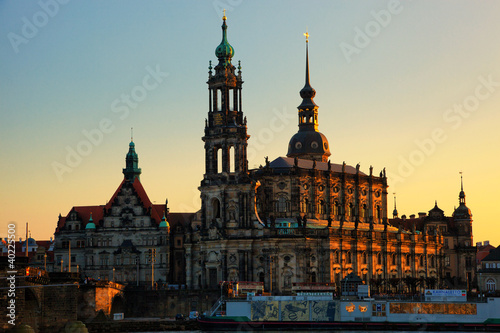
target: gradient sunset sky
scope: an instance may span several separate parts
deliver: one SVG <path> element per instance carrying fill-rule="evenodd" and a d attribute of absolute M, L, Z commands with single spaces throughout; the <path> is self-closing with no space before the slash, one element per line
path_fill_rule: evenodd
<path fill-rule="evenodd" d="M 195 211 L 200 208 L 198 187 L 204 172 L 203 128 L 208 109 L 207 81 L 209 60 L 216 64 L 215 49 L 220 42 L 222 9 L 226 9 L 229 43 L 235 48 L 234 64 L 241 60 L 243 80 L 243 110 L 248 120 L 249 145 L 248 150 L 249 166 L 256 169 L 268 155 L 270 160 L 287 154 L 289 138 L 297 131 L 297 107 L 301 101 L 299 91 L 304 85 L 306 27 L 310 35 L 309 51 L 311 84 L 317 91 L 315 101 L 319 106 L 319 130 L 329 139 L 332 163 L 358 164 L 366 174 L 372 164 L 376 175 L 385 167 L 389 178 L 390 215 L 392 211 L 392 193 L 396 192 L 399 215 L 430 211 L 436 202 L 450 216 L 457 205 L 462 171 L 467 204 L 473 214 L 474 242 L 489 240 L 494 246 L 500 245 L 499 207 L 500 117 L 500 1 L 259 1 L 251 0 L 180 1 L 0 1 L 0 136 L 0 173 L 3 177 L 0 195 L 0 237 L 6 237 L 8 222 L 17 222 L 17 239 L 24 238 L 25 222 L 29 222 L 33 238 L 46 240 L 53 235 L 59 213 L 66 215 L 73 206 L 106 204 L 120 183 L 132 128 L 142 174 L 140 178 L 151 200 L 160 204 L 168 198 L 171 212 Z"/>

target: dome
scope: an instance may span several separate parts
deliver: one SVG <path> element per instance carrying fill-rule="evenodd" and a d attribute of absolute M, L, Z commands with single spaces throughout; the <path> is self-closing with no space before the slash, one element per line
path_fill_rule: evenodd
<path fill-rule="evenodd" d="M 165 213 L 164 213 L 163 217 L 159 225 L 159 228 L 169 228 L 169 224 L 166 218 Z"/>
<path fill-rule="evenodd" d="M 96 228 L 95 224 L 93 222 L 89 222 L 89 224 L 88 222 L 85 228 L 87 230 L 95 230 Z"/>
<path fill-rule="evenodd" d="M 217 47 L 215 51 L 215 54 L 219 60 L 220 61 L 225 62 L 223 63 L 229 62 L 234 55 L 234 49 L 229 43 L 227 40 L 227 36 L 226 29 L 227 31 L 226 19 L 224 15 L 222 28 L 223 32 L 222 40 L 221 42 Z"/>
<path fill-rule="evenodd" d="M 331 154 L 329 148 L 328 140 L 322 133 L 314 131 L 299 131 L 290 139 L 288 150 L 287 157 L 296 157 L 310 159 L 314 159 L 320 161 L 326 161 Z"/>
<path fill-rule="evenodd" d="M 470 219 L 472 216 L 470 209 L 464 204 L 462 204 L 457 208 L 456 208 L 452 216 L 458 219 Z"/>

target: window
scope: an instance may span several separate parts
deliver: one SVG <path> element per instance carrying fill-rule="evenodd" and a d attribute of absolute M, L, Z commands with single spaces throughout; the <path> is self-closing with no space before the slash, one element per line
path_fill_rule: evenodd
<path fill-rule="evenodd" d="M 372 316 L 386 316 L 386 304 L 384 303 L 373 303 L 372 306 Z"/>
<path fill-rule="evenodd" d="M 382 264 L 382 256 L 380 252 L 378 253 L 377 254 L 377 264 L 380 265 Z"/>
<path fill-rule="evenodd" d="M 396 265 L 397 263 L 396 264 L 397 256 L 398 255 L 394 254 L 392 256 L 392 265 Z"/>
<path fill-rule="evenodd" d="M 347 264 L 351 264 L 351 255 L 350 251 L 347 251 L 346 254 L 346 262 Z"/>
<path fill-rule="evenodd" d="M 422 268 L 424 265 L 424 256 L 422 255 L 420 256 L 419 257 L 419 264 Z"/>
<path fill-rule="evenodd" d="M 339 214 L 339 205 L 338 201 L 335 201 L 334 203 L 334 207 L 333 207 L 334 209 L 333 214 L 336 216 L 340 215 Z"/>
<path fill-rule="evenodd" d="M 450 266 L 450 258 L 447 254 L 447 256 L 445 256 L 445 266 Z"/>
<path fill-rule="evenodd" d="M 278 206 L 277 208 L 278 212 L 284 213 L 287 212 L 287 200 L 285 196 L 280 196 L 278 199 Z"/>
<path fill-rule="evenodd" d="M 486 281 L 486 289 L 489 291 L 495 291 L 496 289 L 496 284 L 495 280 L 494 280 L 491 278 Z"/>
<path fill-rule="evenodd" d="M 472 257 L 467 257 L 465 258 L 466 260 L 466 268 L 472 268 L 473 264 L 472 266 Z"/>
<path fill-rule="evenodd" d="M 362 255 L 362 264 L 367 264 L 367 257 L 366 252 L 363 252 Z"/>

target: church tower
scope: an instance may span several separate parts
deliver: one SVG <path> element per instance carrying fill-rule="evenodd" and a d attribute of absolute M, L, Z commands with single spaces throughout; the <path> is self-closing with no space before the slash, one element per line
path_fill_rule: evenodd
<path fill-rule="evenodd" d="M 327 162 L 330 155 L 328 140 L 323 134 L 318 131 L 318 107 L 313 100 L 316 94 L 315 89 L 311 87 L 309 80 L 308 39 L 309 35 L 306 31 L 306 63 L 305 84 L 300 93 L 303 102 L 298 106 L 299 131 L 290 139 L 288 150 L 287 157 L 313 160 L 321 162 Z"/>
<path fill-rule="evenodd" d="M 462 246 L 472 246 L 473 242 L 472 223 L 472 215 L 470 209 L 466 205 L 466 197 L 465 193 L 463 189 L 463 179 L 461 174 L 461 190 L 459 194 L 459 207 L 456 208 L 453 215 L 458 231 L 459 244 Z"/>
<path fill-rule="evenodd" d="M 126 156 L 126 168 L 123 169 L 123 173 L 126 180 L 133 182 L 136 177 L 140 180 L 141 169 L 138 166 L 138 156 L 136 152 L 135 151 L 135 145 L 133 141 L 132 139 L 129 145 L 129 150 Z"/>
<path fill-rule="evenodd" d="M 246 121 L 242 111 L 242 86 L 241 67 L 239 62 L 237 70 L 231 62 L 234 55 L 234 48 L 228 43 L 226 18 L 224 14 L 222 28 L 222 40 L 215 50 L 215 54 L 219 60 L 214 69 L 210 60 L 208 85 L 209 93 L 209 108 L 208 117 L 205 121 L 205 133 L 202 139 L 205 143 L 205 174 L 200 187 L 202 202 L 201 220 L 203 230 L 216 228 L 220 229 L 240 227 L 250 227 L 249 191 L 251 182 L 249 178 L 247 156 L 247 143 L 248 139 Z"/>

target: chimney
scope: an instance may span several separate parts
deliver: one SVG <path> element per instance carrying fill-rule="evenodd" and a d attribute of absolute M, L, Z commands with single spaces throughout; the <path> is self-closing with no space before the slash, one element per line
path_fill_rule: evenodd
<path fill-rule="evenodd" d="M 482 246 L 482 242 L 476 242 L 476 247 L 481 247 Z"/>
<path fill-rule="evenodd" d="M 415 218 L 415 214 L 411 214 L 409 217 L 410 219 L 414 219 Z"/>
<path fill-rule="evenodd" d="M 419 218 L 423 218 L 427 216 L 427 213 L 423 212 L 419 212 L 418 215 Z"/>
<path fill-rule="evenodd" d="M 401 218 L 404 222 L 406 219 L 406 215 L 402 215 Z"/>
<path fill-rule="evenodd" d="M 488 246 L 489 244 L 489 240 L 485 241 L 484 242 L 484 246 Z"/>

